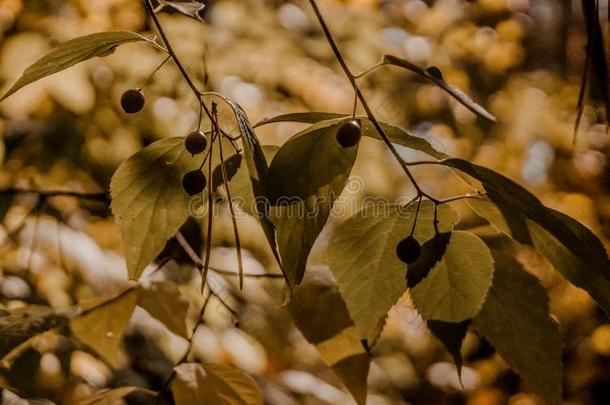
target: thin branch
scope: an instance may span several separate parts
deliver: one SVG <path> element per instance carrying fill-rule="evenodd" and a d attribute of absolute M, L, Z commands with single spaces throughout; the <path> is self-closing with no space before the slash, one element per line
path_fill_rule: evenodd
<path fill-rule="evenodd" d="M 147 78 L 144 83 L 147 84 L 151 81 L 154 76 L 166 63 L 171 57 L 169 54 L 150 74 Z"/>
<path fill-rule="evenodd" d="M 386 65 L 387 63 L 383 61 L 380 61 L 374 65 L 358 74 L 354 74 L 354 78 L 359 79 L 367 75 L 373 71 L 381 67 Z"/>
<path fill-rule="evenodd" d="M 184 79 L 195 95 L 209 118 L 212 120 L 211 112 L 201 98 L 201 93 L 179 59 L 172 46 L 154 10 L 151 0 L 144 0 L 145 7 L 159 33 L 168 53 L 174 62 Z"/>
<path fill-rule="evenodd" d="M 315 0 L 308 0 L 314 11 L 328 42 L 336 58 L 356 93 L 369 119 L 392 154 L 401 166 L 413 185 L 419 195 L 423 195 L 432 201 L 436 203 L 437 200 L 426 194 L 420 187 L 410 170 L 406 161 L 402 158 L 377 120 L 366 100 L 356 80 L 356 78 L 351 72 L 337 45 Z"/>

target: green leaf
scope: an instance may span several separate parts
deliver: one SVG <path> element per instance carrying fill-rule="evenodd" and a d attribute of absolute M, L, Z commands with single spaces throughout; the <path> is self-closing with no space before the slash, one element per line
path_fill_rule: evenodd
<path fill-rule="evenodd" d="M 131 394 L 138 392 L 145 393 L 151 396 L 155 396 L 158 394 L 155 392 L 141 387 L 129 386 L 119 387 L 121 388 L 111 389 L 106 389 L 102 390 L 93 396 L 84 400 L 82 400 L 81 405 L 99 405 L 119 403 L 123 398 Z"/>
<path fill-rule="evenodd" d="M 147 288 L 141 288 L 138 301 L 138 305 L 145 309 L 152 316 L 161 322 L 173 333 L 188 339 L 190 333 L 187 327 L 187 323 L 189 308 L 189 301 L 182 293 L 174 283 L 167 281 L 158 281 L 153 283 Z"/>
<path fill-rule="evenodd" d="M 29 306 L 25 308 L 7 311 L 2 310 L 0 316 L 0 358 L 4 357 L 27 340 L 34 336 L 54 328 L 63 326 L 67 324 L 73 314 L 71 310 L 65 311 L 59 311 L 49 307 Z"/>
<path fill-rule="evenodd" d="M 341 192 L 349 176 L 358 151 L 358 147 L 344 148 L 336 141 L 336 133 L 341 123 L 326 121 L 315 125 L 297 134 L 284 144 L 276 154 L 269 168 L 269 195 L 272 205 L 282 204 L 282 199 L 291 199 L 295 197 L 304 200 L 317 195 L 329 188 L 334 191 L 339 191 L 336 196 Z"/>
<path fill-rule="evenodd" d="M 87 35 L 70 40 L 56 47 L 25 70 L 23 74 L 18 80 L 0 99 L 2 101 L 23 87 L 45 77 L 66 69 L 79 63 L 90 59 L 96 57 L 106 56 L 110 54 L 119 46 L 128 43 L 139 41 L 149 41 L 148 39 L 136 33 L 125 31 L 111 31 L 109 32 L 101 32 Z"/>
<path fill-rule="evenodd" d="M 377 205 L 366 208 L 344 222 L 335 229 L 328 244 L 326 256 L 339 288 L 361 337 L 373 345 L 380 333 L 389 310 L 404 293 L 406 289 L 405 275 L 407 266 L 396 257 L 396 244 L 410 234 L 418 204 L 414 202 L 406 207 L 395 205 Z M 418 215 L 414 236 L 421 244 L 434 237 L 434 205 L 429 201 L 422 201 Z M 457 213 L 451 209 L 449 205 L 443 205 L 438 208 L 439 231 L 448 233 L 459 220 Z"/>
<path fill-rule="evenodd" d="M 379 124 L 392 143 L 423 152 L 437 159 L 447 159 L 449 156 L 437 150 L 425 139 L 411 134 L 403 128 L 380 122 Z M 264 120 L 258 123 L 257 126 L 281 122 L 319 123 L 319 127 L 346 122 L 353 119 L 351 115 L 317 112 L 305 112 L 303 113 L 295 113 L 282 115 Z M 367 117 L 359 116 L 357 118 L 360 122 L 362 126 L 362 135 L 377 139 L 380 139 L 379 134 L 370 120 Z"/>
<path fill-rule="evenodd" d="M 473 320 L 474 327 L 493 345 L 508 365 L 518 373 L 529 387 L 551 403 L 556 404 L 561 403 L 562 341 L 558 325 L 549 315 L 548 300 L 545 290 L 534 276 L 528 274 L 513 258 L 498 255 L 494 250 L 495 268 L 494 281 L 482 310 Z"/>
<path fill-rule="evenodd" d="M 493 273 L 493 258 L 486 244 L 474 234 L 462 231 L 453 231 L 443 259 L 430 271 L 429 275 L 410 291 L 415 306 L 424 319 L 451 322 L 459 322 L 464 321 L 476 315 L 483 305 L 487 293 L 492 283 Z"/>
<path fill-rule="evenodd" d="M 404 59 L 391 55 L 385 55 L 383 59 L 383 63 L 407 69 L 431 81 L 446 92 L 463 105 L 474 113 L 492 122 L 496 122 L 497 121 L 496 117 L 480 105 L 472 100 L 470 97 L 456 87 L 452 86 L 445 82 L 438 68 L 432 69 L 423 69 Z"/>
<path fill-rule="evenodd" d="M 264 402 L 262 393 L 253 378 L 237 368 L 222 364 L 203 364 L 187 363 L 179 365 L 175 369 L 176 377 L 172 386 L 173 397 L 176 405 L 208 404 L 223 405 L 262 405 Z"/>
<path fill-rule="evenodd" d="M 360 334 L 356 329 L 344 302 L 328 271 L 320 269 L 311 269 L 305 277 L 302 284 L 296 289 L 292 300 L 289 304 L 288 308 L 297 327 L 309 342 L 315 345 L 324 363 L 332 369 L 351 393 L 358 404 L 366 403 L 367 387 L 367 379 L 370 363 L 370 359 L 361 342 Z"/>
<path fill-rule="evenodd" d="M 304 276 L 308 256 L 316 240 L 327 221 L 335 201 L 343 190 L 347 182 L 357 155 L 358 147 L 342 148 L 336 140 L 336 132 L 341 124 L 324 122 L 316 125 L 296 135 L 279 149 L 272 162 L 269 171 L 269 196 L 272 206 L 271 213 L 277 234 L 277 241 L 285 276 L 290 286 L 298 285 Z"/>
<path fill-rule="evenodd" d="M 185 173 L 199 167 L 198 159 L 193 157 L 185 150 L 182 137 L 174 137 L 157 141 L 143 149 L 123 162 L 113 176 L 110 187 L 112 199 L 112 211 L 121 229 L 129 277 L 133 279 L 138 279 L 147 265 L 161 252 L 168 239 L 174 236 L 189 215 L 189 196 L 182 188 L 182 178 Z"/>
<path fill-rule="evenodd" d="M 118 296 L 106 302 L 106 303 L 85 311 L 80 315 L 74 318 L 70 322 L 70 328 L 73 335 L 83 343 L 99 354 L 106 361 L 114 367 L 117 363 L 119 351 L 123 335 L 135 308 L 138 297 L 138 289 L 129 289 Z"/>

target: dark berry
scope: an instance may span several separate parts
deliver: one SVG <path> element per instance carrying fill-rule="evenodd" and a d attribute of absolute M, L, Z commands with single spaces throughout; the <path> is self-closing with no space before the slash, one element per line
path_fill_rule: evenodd
<path fill-rule="evenodd" d="M 361 136 L 361 128 L 359 122 L 355 120 L 344 123 L 338 130 L 337 133 L 336 138 L 338 142 L 343 148 L 352 147 L 356 145 L 360 142 Z"/>
<path fill-rule="evenodd" d="M 421 251 L 421 247 L 419 243 L 413 236 L 409 236 L 398 243 L 396 247 L 396 254 L 399 259 L 403 262 L 407 264 L 411 264 L 415 262 L 420 257 Z"/>
<path fill-rule="evenodd" d="M 185 147 L 187 151 L 193 155 L 199 154 L 206 150 L 207 144 L 207 138 L 202 131 L 198 130 L 191 133 L 185 138 Z"/>
<path fill-rule="evenodd" d="M 183 183 L 183 188 L 190 196 L 195 195 L 201 193 L 205 189 L 207 181 L 205 176 L 201 170 L 194 170 L 187 173 L 183 178 L 182 185 Z"/>
<path fill-rule="evenodd" d="M 124 92 L 121 98 L 121 105 L 124 111 L 130 114 L 134 114 L 142 110 L 144 106 L 145 102 L 145 98 L 142 89 L 129 89 Z"/>

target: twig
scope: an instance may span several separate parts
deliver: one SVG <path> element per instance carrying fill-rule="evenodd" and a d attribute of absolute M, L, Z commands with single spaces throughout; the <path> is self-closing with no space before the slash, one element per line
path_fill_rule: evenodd
<path fill-rule="evenodd" d="M 314 11 L 328 42 L 337 60 L 341 66 L 363 107 L 369 119 L 392 154 L 398 162 L 420 196 L 424 196 L 436 204 L 438 201 L 424 192 L 420 187 L 410 170 L 407 162 L 402 158 L 377 120 L 366 100 L 354 76 L 349 68 L 338 47 L 335 40 L 326 23 L 315 0 L 308 0 Z"/>
<path fill-rule="evenodd" d="M 195 95 L 200 103 L 209 119 L 212 120 L 211 112 L 201 98 L 201 93 L 179 59 L 172 46 L 156 14 L 152 5 L 151 0 L 144 0 L 145 7 L 158 31 L 170 57 L 171 57 L 184 79 Z"/>

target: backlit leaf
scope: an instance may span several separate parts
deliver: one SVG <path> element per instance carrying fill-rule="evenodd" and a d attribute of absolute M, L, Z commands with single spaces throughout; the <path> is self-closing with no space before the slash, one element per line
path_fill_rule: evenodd
<path fill-rule="evenodd" d="M 95 33 L 72 39 L 58 46 L 26 69 L 18 80 L 0 99 L 2 101 L 23 87 L 45 77 L 66 69 L 79 63 L 98 56 L 106 56 L 110 54 L 119 46 L 127 43 L 139 41 L 149 41 L 148 39 L 136 33 L 125 31 L 108 31 Z"/>
<path fill-rule="evenodd" d="M 496 262 L 494 281 L 482 310 L 473 320 L 474 326 L 496 349 L 503 358 L 524 380 L 531 389 L 553 404 L 561 404 L 562 364 L 562 341 L 558 325 L 549 315 L 548 299 L 545 290 L 536 278 L 524 271 L 520 265 L 513 258 L 493 254 Z"/>
<path fill-rule="evenodd" d="M 137 280 L 144 269 L 162 250 L 168 239 L 174 236 L 189 215 L 189 197 L 182 187 L 182 178 L 185 173 L 198 167 L 200 162 L 185 150 L 182 137 L 174 137 L 157 141 L 143 149 L 123 162 L 116 171 L 111 182 L 112 211 L 121 229 L 129 277 Z"/>
<path fill-rule="evenodd" d="M 354 215 L 334 230 L 327 248 L 327 259 L 351 315 L 362 338 L 367 340 L 371 345 L 375 342 L 382 328 L 389 310 L 404 293 L 406 289 L 405 275 L 408 267 L 396 257 L 396 244 L 410 234 L 418 204 L 415 202 L 406 207 L 395 205 L 376 205 L 368 207 Z M 414 236 L 421 244 L 434 237 L 434 207 L 430 201 L 422 201 L 418 215 Z M 459 219 L 457 213 L 447 205 L 442 205 L 438 212 L 439 228 L 440 232 L 450 232 Z"/>
<path fill-rule="evenodd" d="M 325 225 L 335 201 L 341 193 L 347 182 L 357 154 L 358 147 L 342 148 L 336 140 L 336 132 L 341 124 L 324 122 L 315 125 L 296 135 L 280 148 L 273 159 L 269 172 L 270 201 L 274 206 L 271 211 L 277 234 L 277 241 L 286 279 L 291 286 L 298 285 L 303 278 L 309 254 L 317 238 Z"/>
<path fill-rule="evenodd" d="M 427 320 L 435 320 L 449 322 L 459 322 L 467 320 L 477 314 L 484 302 L 493 278 L 493 258 L 486 244 L 474 234 L 462 231 L 454 231 L 451 235 L 444 257 L 419 284 L 410 290 L 414 305 L 423 317 Z"/>
<path fill-rule="evenodd" d="M 477 199 L 468 201 L 478 214 L 485 218 L 500 231 L 512 237 L 519 242 L 531 245 L 537 250 L 567 279 L 576 286 L 585 289 L 607 314 L 610 314 L 610 264 L 605 248 L 596 236 L 585 227 L 573 219 L 565 215 L 544 206 L 536 199 L 537 203 L 530 202 L 527 208 L 511 202 L 512 211 L 507 210 L 503 212 L 491 201 L 487 199 Z M 518 190 L 511 199 L 525 198 L 522 194 L 527 193 L 533 198 L 526 190 Z M 521 218 L 517 227 L 515 218 Z"/>

